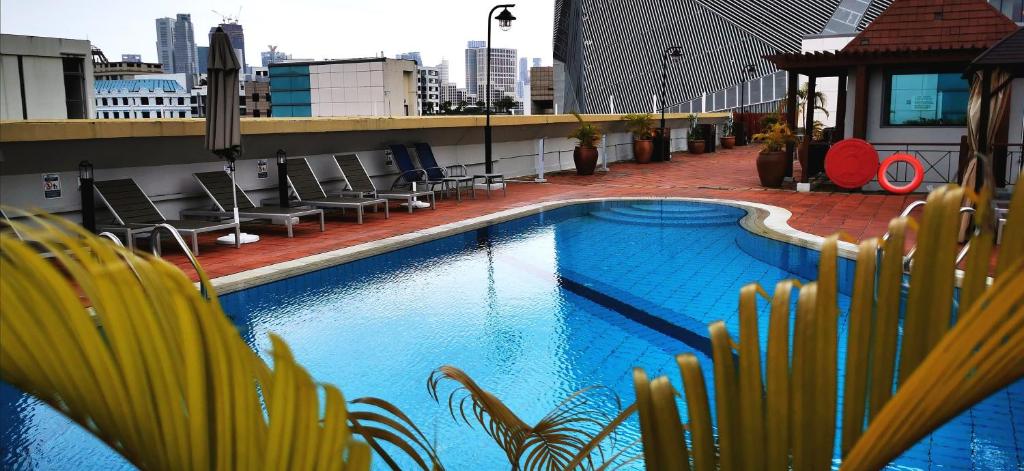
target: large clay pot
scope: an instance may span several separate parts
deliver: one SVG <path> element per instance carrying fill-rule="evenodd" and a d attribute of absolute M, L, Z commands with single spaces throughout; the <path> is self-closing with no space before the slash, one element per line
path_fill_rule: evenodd
<path fill-rule="evenodd" d="M 702 154 L 705 149 L 705 144 L 704 140 L 691 140 L 687 142 L 688 146 L 688 152 L 692 154 Z"/>
<path fill-rule="evenodd" d="M 633 151 L 636 162 L 643 164 L 650 163 L 653 152 L 653 141 L 649 139 L 633 140 Z"/>
<path fill-rule="evenodd" d="M 596 167 L 598 156 L 598 152 L 596 148 L 591 146 L 576 146 L 574 150 L 573 156 L 576 169 L 578 175 L 593 175 Z"/>
<path fill-rule="evenodd" d="M 736 141 L 735 136 L 723 136 L 720 140 L 723 149 L 730 149 L 734 148 Z"/>
<path fill-rule="evenodd" d="M 763 151 L 758 154 L 756 164 L 759 178 L 762 186 L 769 187 L 780 187 L 785 177 L 786 172 L 788 155 L 786 151 L 768 152 Z"/>

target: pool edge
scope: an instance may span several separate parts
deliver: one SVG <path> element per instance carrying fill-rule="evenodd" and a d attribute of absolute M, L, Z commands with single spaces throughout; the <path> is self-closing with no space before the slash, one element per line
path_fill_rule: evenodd
<path fill-rule="evenodd" d="M 778 241 L 820 251 L 823 237 L 797 230 L 787 224 L 792 214 L 783 207 L 737 200 L 709 198 L 669 197 L 603 197 L 557 200 L 533 204 L 419 230 L 382 239 L 277 263 L 211 279 L 212 286 L 219 295 L 230 293 L 403 248 L 491 225 L 571 205 L 610 201 L 631 201 L 635 200 L 704 202 L 726 205 L 746 210 L 747 214 L 740 220 L 740 226 L 749 232 Z M 839 242 L 839 256 L 853 260 L 856 255 L 856 245 L 846 242 Z"/>

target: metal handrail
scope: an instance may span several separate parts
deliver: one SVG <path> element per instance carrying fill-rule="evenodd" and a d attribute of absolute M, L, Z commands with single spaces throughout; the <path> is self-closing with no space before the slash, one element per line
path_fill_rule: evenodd
<path fill-rule="evenodd" d="M 917 243 L 903 257 L 904 272 L 909 273 L 915 253 L 917 249 Z M 956 257 L 954 267 L 959 266 L 968 253 L 970 246 L 970 241 L 968 240 L 959 251 Z M 916 208 L 926 204 L 927 200 L 918 200 L 907 205 L 901 213 L 899 217 L 905 217 Z M 959 209 L 959 214 L 973 214 L 976 208 L 966 206 Z M 882 242 L 886 241 L 890 236 L 888 230 L 882 237 Z"/>
<path fill-rule="evenodd" d="M 153 254 L 160 257 L 159 236 L 160 229 L 164 229 L 169 233 L 186 255 L 188 259 L 198 275 L 202 274 L 198 262 L 178 231 L 172 226 L 165 223 L 154 225 L 151 235 L 153 243 L 151 243 Z M 209 299 L 208 288 L 200 275 L 199 287 L 200 292 L 204 299 Z"/>
<path fill-rule="evenodd" d="M 118 237 L 110 232 L 105 231 L 99 233 L 98 236 L 107 238 L 114 242 L 118 247 L 124 247 L 123 243 L 122 243 Z"/>

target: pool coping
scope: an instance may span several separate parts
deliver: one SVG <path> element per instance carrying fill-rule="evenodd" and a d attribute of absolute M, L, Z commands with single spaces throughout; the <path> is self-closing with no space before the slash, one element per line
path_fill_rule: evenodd
<path fill-rule="evenodd" d="M 746 210 L 747 214 L 740 220 L 740 226 L 749 232 L 778 241 L 820 251 L 825 238 L 795 229 L 786 223 L 793 214 L 785 208 L 759 203 L 737 200 L 710 198 L 672 197 L 601 197 L 558 200 L 532 204 L 415 231 L 265 266 L 215 278 L 210 281 L 216 293 L 222 295 L 262 285 L 334 266 L 499 223 L 571 205 L 612 201 L 669 201 L 702 202 L 726 205 Z M 856 259 L 857 245 L 840 240 L 838 250 L 839 256 L 848 259 Z"/>

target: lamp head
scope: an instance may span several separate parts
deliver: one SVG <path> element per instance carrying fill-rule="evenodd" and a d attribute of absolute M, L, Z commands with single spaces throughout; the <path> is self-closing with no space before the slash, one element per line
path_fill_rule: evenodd
<path fill-rule="evenodd" d="M 506 7 L 494 18 L 498 20 L 499 28 L 503 31 L 508 31 L 511 26 L 511 22 L 516 19 Z"/>
<path fill-rule="evenodd" d="M 88 160 L 82 160 L 79 165 L 79 175 L 80 179 L 93 179 L 93 173 L 94 167 Z"/>
<path fill-rule="evenodd" d="M 286 153 L 283 149 L 279 149 L 276 153 L 277 163 L 280 164 L 285 164 L 286 162 L 286 158 L 287 154 Z"/>

